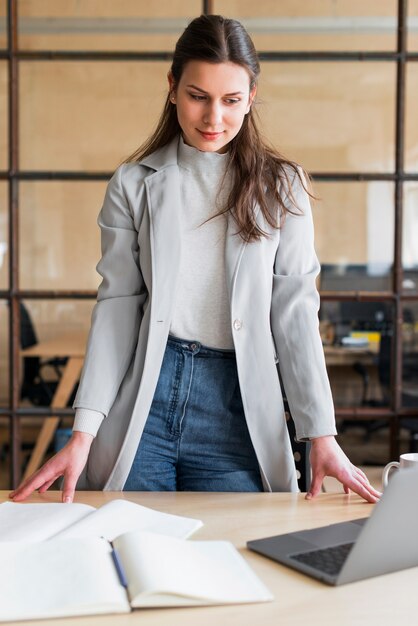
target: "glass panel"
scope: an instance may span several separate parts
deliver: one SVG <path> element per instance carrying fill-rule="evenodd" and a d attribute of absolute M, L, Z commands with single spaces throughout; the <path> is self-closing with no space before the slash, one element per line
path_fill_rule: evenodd
<path fill-rule="evenodd" d="M 265 134 L 273 144 L 289 157 L 299 162 L 308 169 L 316 171 L 391 171 L 394 166 L 395 90 L 395 66 L 391 63 L 348 63 L 310 62 L 286 63 L 264 62 L 262 66 L 259 94 L 261 101 L 259 108 Z"/>
<path fill-rule="evenodd" d="M 408 3 L 408 49 L 411 51 L 418 51 L 418 0 L 409 0 Z"/>
<path fill-rule="evenodd" d="M 403 384 L 402 403 L 404 407 L 416 407 L 418 410 L 418 302 L 409 302 L 404 305 L 403 312 Z M 411 430 L 415 430 L 418 444 L 418 419 L 414 424 L 404 424 Z"/>
<path fill-rule="evenodd" d="M 20 188 L 20 283 L 22 289 L 59 289 L 96 290 L 101 278 L 94 269 L 100 258 L 100 233 L 97 223 L 97 216 L 103 201 L 106 186 L 106 182 L 54 181 L 52 182 L 22 182 Z"/>
<path fill-rule="evenodd" d="M 20 90 L 20 157 L 22 169 L 85 170 L 114 170 L 119 163 L 139 146 L 151 132 L 162 110 L 168 86 L 166 77 L 169 62 L 120 63 L 22 62 L 20 66 L 21 85 Z"/>
<path fill-rule="evenodd" d="M 0 181 L 0 289 L 7 289 L 8 285 L 8 260 L 9 256 L 8 245 L 8 184 L 4 181 Z"/>
<path fill-rule="evenodd" d="M 156 2 L 149 2 L 134 0 L 118 0 L 118 2 L 103 2 L 103 0 L 57 0 L 19 0 L 19 46 L 24 49 L 99 50 L 126 50 L 139 51 L 172 50 L 177 40 L 189 21 L 202 12 L 202 0 L 160 0 Z"/>
<path fill-rule="evenodd" d="M 0 0 L 0 48 L 3 49 L 7 48 L 7 24 L 6 17 L 7 9 L 6 0 Z"/>
<path fill-rule="evenodd" d="M 91 313 L 94 305 L 94 300 L 27 300 L 22 303 L 21 316 L 22 358 L 22 373 L 21 402 L 22 406 L 46 406 L 50 405 L 57 389 L 58 382 L 64 374 L 72 376 L 72 369 L 65 371 L 72 358 L 75 366 L 74 359 L 83 359 L 88 331 L 90 326 Z M 70 386 L 72 390 L 70 397 L 60 398 L 59 406 L 71 406 L 78 378 L 76 371 Z"/>
<path fill-rule="evenodd" d="M 314 192 L 319 199 L 313 203 L 316 248 L 322 267 L 319 286 L 322 291 L 387 291 L 392 289 L 392 269 L 394 249 L 394 188 L 392 183 L 372 181 L 373 182 L 320 182 L 314 182 Z"/>
<path fill-rule="evenodd" d="M 406 86 L 406 113 L 405 136 L 405 167 L 407 171 L 418 172 L 418 122 L 416 112 L 416 107 L 418 95 L 418 63 L 410 63 L 407 65 Z"/>
<path fill-rule="evenodd" d="M 266 0 L 256 3 L 252 0 L 214 0 L 214 12 L 240 20 L 248 30 L 258 50 L 395 50 L 396 44 L 397 5 L 396 0 L 320 0 L 311 3 L 304 0 Z"/>
<path fill-rule="evenodd" d="M 158 119 L 164 100 L 168 63 L 153 62 L 141 63 L 35 63 L 21 63 L 21 103 L 20 118 L 21 140 L 21 168 L 26 169 L 78 169 L 87 170 L 114 169 L 117 163 L 136 149 L 149 134 Z M 394 116 L 394 64 L 316 63 L 264 63 L 260 85 L 260 113 L 265 134 L 283 152 L 309 169 L 339 171 L 350 170 L 387 171 L 393 168 Z"/>
<path fill-rule="evenodd" d="M 9 406 L 10 401 L 9 400 L 9 307 L 8 302 L 4 300 L 0 300 L 0 370 L 2 374 L 0 377 L 0 406 L 4 407 Z"/>
<path fill-rule="evenodd" d="M 8 85 L 7 62 L 3 61 L 0 61 L 0 170 L 4 170 L 7 169 L 8 161 L 8 132 L 7 128 L 8 122 Z"/>
<path fill-rule="evenodd" d="M 403 226 L 402 256 L 403 264 L 403 285 L 404 293 L 409 294 L 418 294 L 418 193 L 418 182 L 410 182 L 404 184 L 404 203 Z"/>
<path fill-rule="evenodd" d="M 338 407 L 351 406 L 376 407 L 389 405 L 388 386 L 390 378 L 390 349 L 393 331 L 393 311 L 390 303 L 378 302 L 327 302 L 322 303 L 320 315 L 320 326 L 328 372 L 335 404 Z"/>

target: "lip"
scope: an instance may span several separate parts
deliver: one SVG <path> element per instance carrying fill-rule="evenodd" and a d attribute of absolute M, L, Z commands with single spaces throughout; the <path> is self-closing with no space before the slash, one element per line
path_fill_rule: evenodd
<path fill-rule="evenodd" d="M 223 133 L 223 131 L 218 132 L 214 133 L 210 132 L 204 132 L 198 129 L 197 128 L 198 131 L 204 139 L 211 141 L 215 140 L 220 137 Z"/>

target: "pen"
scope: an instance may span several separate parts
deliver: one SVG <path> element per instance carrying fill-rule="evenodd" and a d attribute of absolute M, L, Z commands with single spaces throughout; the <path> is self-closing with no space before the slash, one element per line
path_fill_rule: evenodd
<path fill-rule="evenodd" d="M 126 578 L 121 562 L 117 552 L 116 552 L 115 548 L 112 548 L 112 552 L 111 553 L 118 575 L 121 585 L 126 588 L 128 587 L 127 579 Z"/>

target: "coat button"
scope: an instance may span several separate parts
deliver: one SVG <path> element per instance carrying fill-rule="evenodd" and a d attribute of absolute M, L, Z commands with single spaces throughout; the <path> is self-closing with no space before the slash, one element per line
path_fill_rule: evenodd
<path fill-rule="evenodd" d="M 240 330 L 242 327 L 242 321 L 239 319 L 235 319 L 233 323 L 233 328 L 236 330 Z"/>

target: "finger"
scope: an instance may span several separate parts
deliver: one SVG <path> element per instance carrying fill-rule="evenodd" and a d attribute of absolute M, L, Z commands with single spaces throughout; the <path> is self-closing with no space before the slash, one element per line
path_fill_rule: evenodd
<path fill-rule="evenodd" d="M 312 482 L 309 490 L 307 494 L 306 495 L 306 499 L 311 499 L 318 495 L 321 491 L 323 480 L 325 475 L 322 473 L 315 473 L 312 478 Z"/>
<path fill-rule="evenodd" d="M 358 467 L 354 466 L 353 467 L 358 474 L 364 479 L 368 481 L 367 475 L 364 473 L 365 472 Z"/>
<path fill-rule="evenodd" d="M 373 495 L 378 498 L 380 498 L 382 494 L 381 492 L 374 488 L 374 487 L 369 481 L 366 475 L 364 474 L 359 476 L 359 480 L 362 485 Z"/>
<path fill-rule="evenodd" d="M 345 483 L 353 492 L 360 496 L 367 501 L 371 503 L 376 503 L 379 499 L 379 497 L 370 492 L 358 479 L 353 478 Z"/>
<path fill-rule="evenodd" d="M 19 485 L 10 495 L 10 498 L 14 501 L 19 501 L 23 499 L 32 493 L 37 488 L 31 486 L 34 479 L 34 477 L 32 476 Z"/>
<path fill-rule="evenodd" d="M 371 485 L 365 473 L 359 468 L 352 464 L 351 463 L 349 468 L 345 468 L 343 472 L 340 472 L 334 476 L 344 485 L 344 490 L 346 494 L 349 493 L 348 489 L 360 495 L 370 502 L 375 502 L 383 495 Z M 369 494 L 366 497 L 365 493 Z"/>
<path fill-rule="evenodd" d="M 352 473 L 348 472 L 344 472 L 344 475 L 336 475 L 335 477 L 344 485 L 344 493 L 349 494 L 350 490 L 359 495 L 369 502 L 374 503 L 380 499 L 381 493 L 374 488 L 369 482 L 366 476 L 363 476 L 357 472 Z"/>
<path fill-rule="evenodd" d="M 71 473 L 67 473 L 64 478 L 64 483 L 63 487 L 62 500 L 65 503 L 69 503 L 73 502 L 76 484 L 78 479 L 78 475 Z"/>
<path fill-rule="evenodd" d="M 51 479 L 43 484 L 38 490 L 39 493 L 43 493 L 48 490 L 50 486 L 54 483 L 56 479 L 55 478 L 51 478 Z"/>
<path fill-rule="evenodd" d="M 47 482 L 52 479 L 55 480 L 59 475 L 52 475 L 48 470 L 40 469 L 19 486 L 17 490 L 14 492 L 13 501 L 21 501 L 23 500 L 36 490 L 40 488 Z"/>
<path fill-rule="evenodd" d="M 370 493 L 377 498 L 380 499 L 381 495 L 382 497 L 382 492 L 376 489 L 375 489 L 368 481 L 366 485 L 363 486 L 368 490 L 369 494 Z"/>
<path fill-rule="evenodd" d="M 9 493 L 9 497 L 13 499 L 15 495 L 19 493 L 22 489 L 24 489 L 29 482 L 33 479 L 34 475 L 33 473 L 29 478 L 24 481 L 20 483 L 16 489 Z"/>
<path fill-rule="evenodd" d="M 45 465 L 34 472 L 27 478 L 21 482 L 18 486 L 12 493 L 14 495 L 18 493 L 25 488 L 39 477 L 47 473 L 48 469 L 47 465 Z"/>

